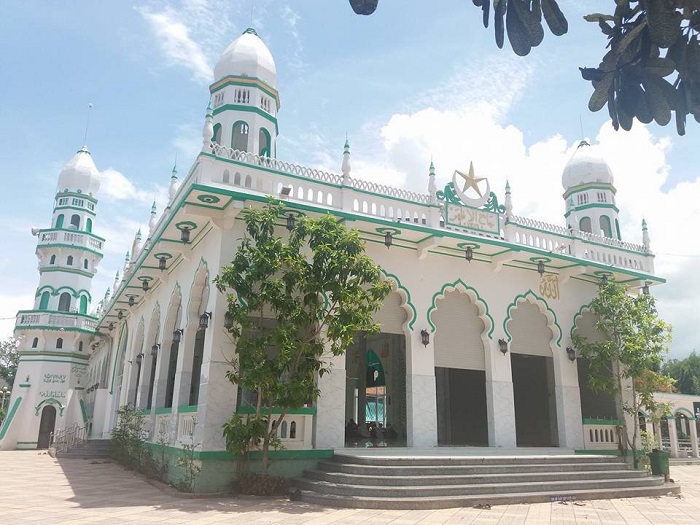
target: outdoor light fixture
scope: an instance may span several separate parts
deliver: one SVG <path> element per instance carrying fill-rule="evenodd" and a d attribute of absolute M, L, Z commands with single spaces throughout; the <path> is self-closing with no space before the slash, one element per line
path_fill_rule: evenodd
<path fill-rule="evenodd" d="M 603 273 L 601 276 L 601 284 L 603 285 L 607 284 L 608 280 L 608 275 L 607 273 Z"/>
<path fill-rule="evenodd" d="M 190 239 L 190 234 L 191 228 L 188 226 L 183 226 L 181 230 L 181 241 L 184 243 L 189 243 Z"/>
<path fill-rule="evenodd" d="M 228 311 L 226 311 L 224 315 L 224 327 L 226 330 L 230 330 L 233 326 L 233 318 L 232 314 Z"/>
<path fill-rule="evenodd" d="M 506 340 L 504 339 L 498 339 L 499 349 L 502 353 L 504 356 L 508 351 L 508 344 Z"/>
<path fill-rule="evenodd" d="M 160 258 L 159 256 L 159 270 L 161 270 L 162 271 L 166 269 L 166 263 L 167 261 L 165 257 L 161 256 Z"/>
<path fill-rule="evenodd" d="M 136 355 L 136 362 L 139 367 L 141 366 L 142 360 L 144 356 L 143 353 L 140 352 L 140 353 Z"/>
<path fill-rule="evenodd" d="M 144 292 L 148 291 L 149 287 L 149 285 L 148 280 L 144 279 L 142 282 L 142 288 Z"/>
<path fill-rule="evenodd" d="M 645 295 L 649 295 L 650 291 L 649 290 L 649 286 L 646 282 L 642 288 L 642 293 Z"/>
<path fill-rule="evenodd" d="M 212 316 L 212 312 L 205 312 L 200 316 L 199 323 L 199 329 L 202 330 L 207 329 L 209 325 L 209 320 Z"/>
<path fill-rule="evenodd" d="M 473 258 L 473 248 L 470 246 L 468 246 L 465 250 L 465 259 L 470 263 Z"/>
<path fill-rule="evenodd" d="M 175 343 L 179 343 L 185 330 L 180 328 L 181 329 L 176 329 L 173 333 L 173 342 Z"/>
<path fill-rule="evenodd" d="M 393 235 L 391 231 L 386 231 L 384 239 L 384 243 L 387 248 L 389 248 L 393 243 Z"/>
<path fill-rule="evenodd" d="M 566 347 L 566 351 L 568 359 L 573 362 L 575 361 L 577 357 L 576 354 L 576 350 L 572 347 Z"/>
<path fill-rule="evenodd" d="M 135 303 L 135 301 L 134 296 L 129 296 L 128 303 L 128 304 L 130 307 L 134 305 Z"/>
<path fill-rule="evenodd" d="M 291 186 L 282 186 L 279 193 L 280 195 L 280 197 L 287 198 L 288 198 L 290 194 L 292 189 Z"/>
<path fill-rule="evenodd" d="M 539 260 L 537 264 L 537 272 L 542 276 L 545 272 L 545 264 L 543 260 Z"/>
<path fill-rule="evenodd" d="M 420 332 L 421 337 L 421 341 L 425 348 L 429 344 L 430 340 L 430 335 L 428 331 L 424 329 Z"/>
<path fill-rule="evenodd" d="M 291 232 L 294 229 L 295 225 L 295 220 L 296 220 L 294 215 L 290 213 L 287 217 L 286 220 L 286 226 L 287 230 Z"/>
<path fill-rule="evenodd" d="M 114 329 L 114 323 L 112 322 L 110 322 L 108 326 L 108 330 L 111 331 Z"/>
<path fill-rule="evenodd" d="M 117 317 L 120 322 L 123 318 L 124 314 L 123 315 L 123 310 L 119 310 L 117 316 Z"/>
<path fill-rule="evenodd" d="M 157 356 L 159 350 L 162 344 L 156 343 L 151 347 L 151 354 L 153 357 Z"/>

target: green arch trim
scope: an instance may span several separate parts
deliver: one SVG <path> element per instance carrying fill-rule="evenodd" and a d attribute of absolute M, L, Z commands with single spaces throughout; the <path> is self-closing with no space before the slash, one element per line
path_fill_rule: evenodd
<path fill-rule="evenodd" d="M 490 326 L 484 328 L 488 330 L 486 335 L 491 339 L 495 326 L 495 322 L 489 311 L 488 304 L 480 295 L 476 289 L 468 285 L 461 278 L 451 283 L 445 283 L 438 292 L 433 295 L 430 306 L 427 312 L 427 319 L 433 333 L 436 331 L 436 327 L 431 318 L 433 313 L 437 308 L 437 301 L 444 296 L 446 292 L 455 290 L 464 292 L 471 296 L 470 292 L 475 295 L 474 301 L 478 305 L 482 305 L 483 311 L 479 316 L 482 320 L 485 318 L 489 320 Z"/>
<path fill-rule="evenodd" d="M 51 399 L 46 399 L 40 402 L 35 408 L 35 415 L 38 416 L 42 408 L 46 405 L 57 405 L 59 410 L 59 417 L 63 416 L 64 409 L 65 409 L 64 405 L 60 403 L 61 402 L 54 398 L 49 398 Z"/>
<path fill-rule="evenodd" d="M 393 281 L 397 292 L 404 295 L 404 302 L 403 306 L 407 307 L 412 315 L 408 325 L 409 329 L 413 330 L 413 327 L 417 319 L 417 311 L 413 303 L 410 292 L 401 282 L 397 276 L 388 272 L 382 268 L 379 270 L 385 279 Z"/>
<path fill-rule="evenodd" d="M 123 343 L 123 349 L 126 350 L 126 344 L 128 337 L 128 327 L 126 322 L 124 322 L 121 329 L 119 337 L 117 341 L 114 359 L 110 390 L 110 395 L 113 394 L 114 388 L 114 383 L 116 378 L 116 374 L 120 351 Z"/>
<path fill-rule="evenodd" d="M 205 278 L 204 283 L 207 288 L 210 288 L 210 273 L 207 261 L 201 256 L 200 262 L 194 274 L 194 278 L 190 287 L 190 292 L 188 298 L 187 306 L 185 312 L 187 317 L 185 326 L 189 325 L 190 320 L 189 317 L 190 308 L 192 301 L 192 290 L 195 284 L 198 274 L 203 267 L 205 271 Z M 207 297 L 207 303 L 208 301 L 210 297 Z M 204 305 L 204 309 L 206 310 L 206 305 Z"/>
<path fill-rule="evenodd" d="M 39 297 L 41 295 L 46 291 L 49 291 L 53 296 L 57 295 L 56 292 L 55 288 L 49 285 L 45 285 L 37 289 L 37 291 L 35 295 L 35 297 Z"/>
<path fill-rule="evenodd" d="M 590 303 L 582 305 L 578 311 L 574 316 L 572 322 L 572 326 L 569 335 L 573 338 L 574 333 L 578 319 L 582 317 L 584 313 L 584 311 L 588 311 L 592 312 L 593 311 L 591 307 L 592 301 Z"/>
<path fill-rule="evenodd" d="M 547 319 L 549 327 L 556 327 L 558 334 L 556 341 L 557 346 L 560 346 L 563 335 L 562 329 L 559 324 L 555 313 L 548 304 L 546 300 L 536 294 L 530 289 L 526 293 L 517 295 L 511 304 L 507 308 L 506 316 L 503 322 L 503 329 L 509 342 L 513 339 L 507 328 L 507 323 L 511 318 L 511 310 L 516 307 L 519 300 L 524 300 L 533 304 L 538 304 L 541 308 L 544 307 L 544 314 L 546 318 L 548 312 L 551 316 L 551 319 Z"/>
<path fill-rule="evenodd" d="M 691 411 L 684 407 L 679 407 L 681 408 L 676 409 L 673 414 L 675 419 L 675 415 L 681 414 L 686 415 L 686 417 L 690 420 L 696 420 L 695 416 Z"/>

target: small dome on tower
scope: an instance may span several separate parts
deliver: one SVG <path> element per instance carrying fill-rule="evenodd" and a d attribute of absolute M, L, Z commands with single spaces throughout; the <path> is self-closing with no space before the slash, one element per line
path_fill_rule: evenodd
<path fill-rule="evenodd" d="M 248 28 L 242 35 L 232 42 L 224 52 L 215 67 L 214 72 L 215 82 L 227 76 L 245 76 L 259 79 L 276 89 L 276 66 L 271 53 L 267 47 L 252 28 Z"/>
<path fill-rule="evenodd" d="M 598 152 L 596 148 L 592 146 L 586 141 L 581 141 L 578 147 L 564 169 L 562 176 L 562 183 L 565 190 L 575 186 L 591 183 L 600 183 L 613 184 L 614 179 L 610 167 Z"/>
<path fill-rule="evenodd" d="M 89 195 L 95 195 L 100 187 L 99 173 L 88 150 L 87 146 L 83 146 L 75 155 L 64 167 L 59 176 L 57 188 L 57 192 L 62 192 L 67 190 L 71 192 L 83 193 Z"/>

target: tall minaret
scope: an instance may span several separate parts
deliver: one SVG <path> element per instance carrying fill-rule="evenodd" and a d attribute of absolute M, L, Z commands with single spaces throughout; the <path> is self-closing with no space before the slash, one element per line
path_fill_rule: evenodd
<path fill-rule="evenodd" d="M 210 87 L 213 118 L 213 134 L 212 141 L 226 147 L 274 158 L 276 154 L 276 142 L 278 131 L 276 114 L 280 107 L 279 96 L 276 85 L 276 66 L 269 50 L 253 29 L 249 28 L 227 47 L 214 69 L 214 82 Z"/>
<path fill-rule="evenodd" d="M 87 369 L 90 342 L 94 338 L 96 317 L 90 315 L 91 283 L 103 254 L 103 239 L 93 233 L 96 217 L 97 193 L 100 184 L 98 171 L 86 146 L 82 147 L 65 166 L 59 176 L 50 227 L 31 231 L 38 236 L 36 252 L 38 258 L 39 280 L 32 309 L 18 312 L 14 335 L 20 342 L 20 359 L 7 417 L 0 431 L 0 449 L 31 448 L 47 448 L 50 434 L 56 430 L 69 427 L 77 423 L 80 427 L 87 424 L 86 408 L 82 398 L 82 380 Z"/>

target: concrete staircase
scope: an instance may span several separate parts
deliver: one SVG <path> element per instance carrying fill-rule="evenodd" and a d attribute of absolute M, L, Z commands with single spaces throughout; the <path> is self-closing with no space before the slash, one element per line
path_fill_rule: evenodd
<path fill-rule="evenodd" d="M 53 457 L 62 458 L 97 459 L 105 459 L 110 457 L 110 439 L 90 439 L 83 443 L 74 447 L 69 450 L 64 452 L 60 452 L 54 449 L 50 449 L 49 452 Z"/>
<path fill-rule="evenodd" d="M 341 455 L 335 455 L 333 459 L 320 462 L 317 469 L 304 471 L 304 476 L 293 481 L 301 500 L 327 506 L 378 509 L 432 509 L 505 504 L 665 495 L 670 492 L 679 494 L 680 486 L 665 482 L 662 477 L 650 477 L 643 471 L 635 471 L 615 457 L 578 455 L 472 456 L 449 456 L 420 457 Z"/>

